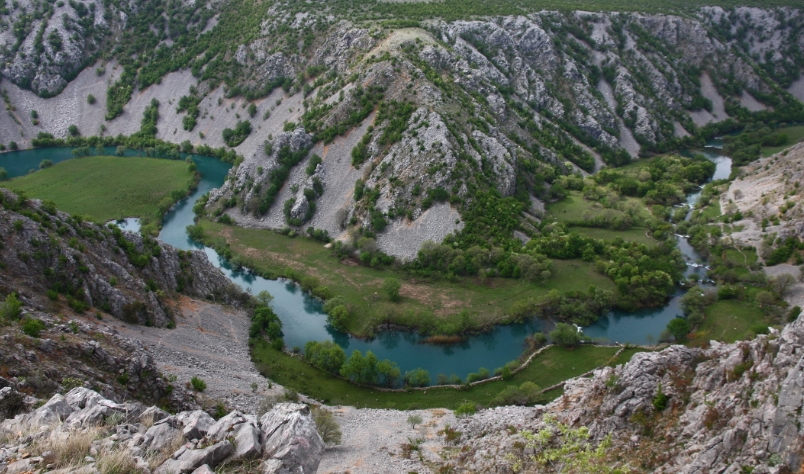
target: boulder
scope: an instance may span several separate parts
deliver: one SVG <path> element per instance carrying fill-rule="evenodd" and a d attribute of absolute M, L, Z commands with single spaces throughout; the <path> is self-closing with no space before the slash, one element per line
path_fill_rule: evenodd
<path fill-rule="evenodd" d="M 263 464 L 264 472 L 300 472 L 309 473 L 316 472 L 325 446 L 323 441 L 317 431 L 308 406 L 300 404 L 288 403 L 283 403 L 278 405 L 261 417 L 260 424 L 264 438 L 262 448 L 267 462 Z"/>
<path fill-rule="evenodd" d="M 183 447 L 154 471 L 154 474 L 180 474 L 191 473 L 203 465 L 214 466 L 218 464 L 225 459 L 233 452 L 234 446 L 227 440 L 225 440 L 203 449 L 187 449 Z"/>
<path fill-rule="evenodd" d="M 24 402 L 23 404 L 24 397 L 21 393 L 8 386 L 0 389 L 0 420 L 16 415 L 20 411 L 24 408 Z"/>
<path fill-rule="evenodd" d="M 163 410 L 155 406 L 151 406 L 144 411 L 139 417 L 139 421 L 144 424 L 149 423 L 152 425 L 170 416 L 170 414 Z"/>
<path fill-rule="evenodd" d="M 192 474 L 214 474 L 214 472 L 209 466 L 205 464 L 194 471 L 193 472 Z"/>
<path fill-rule="evenodd" d="M 211 427 L 215 424 L 215 420 L 205 412 L 201 410 L 196 410 L 191 412 L 181 412 L 176 417 L 177 421 L 183 426 L 183 433 L 186 440 L 201 439 L 206 435 L 210 427 Z"/>
<path fill-rule="evenodd" d="M 167 446 L 168 446 L 180 435 L 181 431 L 169 423 L 164 420 L 154 425 L 146 431 L 142 443 L 144 449 L 152 451 L 161 451 Z"/>

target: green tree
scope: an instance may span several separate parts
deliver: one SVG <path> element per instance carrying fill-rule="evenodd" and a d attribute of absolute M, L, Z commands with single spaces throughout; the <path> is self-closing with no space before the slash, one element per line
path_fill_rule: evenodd
<path fill-rule="evenodd" d="M 404 379 L 407 385 L 415 387 L 422 387 L 426 386 L 430 384 L 430 376 L 429 372 L 421 368 L 416 369 L 412 370 L 405 373 Z"/>
<path fill-rule="evenodd" d="M 275 298 L 266 290 L 262 290 L 255 297 L 255 299 L 259 305 L 264 306 L 269 306 L 270 302 Z"/>
<path fill-rule="evenodd" d="M 681 318 L 677 317 L 670 321 L 667 325 L 667 329 L 676 341 L 680 342 L 684 341 L 691 330 L 689 322 L 686 318 Z"/>
<path fill-rule="evenodd" d="M 549 335 L 551 340 L 558 345 L 565 347 L 575 347 L 580 343 L 581 339 L 576 328 L 566 323 L 558 323 L 553 331 L 551 331 Z"/>
<path fill-rule="evenodd" d="M 423 420 L 421 416 L 417 414 L 413 414 L 415 415 L 410 415 L 407 419 L 407 423 L 410 424 L 413 429 L 415 429 L 416 425 L 421 424 Z"/>
<path fill-rule="evenodd" d="M 398 279 L 393 278 L 389 278 L 384 280 L 382 287 L 383 292 L 391 301 L 395 302 L 400 299 L 399 291 L 400 292 L 402 284 Z"/>
<path fill-rule="evenodd" d="M 401 374 L 400 370 L 396 363 L 387 359 L 377 362 L 378 383 L 389 387 L 395 384 L 398 380 Z"/>
<path fill-rule="evenodd" d="M 304 350 L 305 356 L 312 365 L 321 369 L 335 374 L 339 373 L 346 360 L 346 356 L 344 350 L 337 344 L 331 341 L 318 342 L 316 341 L 309 341 L 305 346 Z"/>

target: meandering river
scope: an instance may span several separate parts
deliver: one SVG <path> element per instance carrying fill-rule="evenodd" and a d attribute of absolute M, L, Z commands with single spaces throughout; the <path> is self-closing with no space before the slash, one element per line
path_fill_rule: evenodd
<path fill-rule="evenodd" d="M 394 360 L 403 372 L 420 367 L 430 372 L 433 383 L 438 374 L 457 375 L 464 380 L 468 373 L 475 372 L 481 367 L 493 370 L 520 356 L 524 349 L 524 340 L 527 335 L 545 329 L 549 323 L 535 319 L 523 324 L 499 326 L 490 332 L 473 336 L 464 342 L 447 346 L 423 344 L 415 333 L 400 331 L 384 331 L 371 341 L 363 340 L 336 331 L 326 324 L 326 317 L 321 308 L 321 302 L 302 291 L 294 282 L 282 279 L 270 280 L 255 275 L 248 271 L 236 271 L 212 249 L 190 239 L 184 230 L 194 222 L 193 205 L 197 199 L 210 190 L 222 185 L 231 166 L 211 157 L 190 155 L 196 164 L 201 177 L 197 190 L 190 196 L 179 203 L 166 215 L 159 238 L 164 242 L 184 250 L 197 249 L 204 251 L 212 263 L 223 271 L 232 281 L 253 294 L 267 289 L 274 297 L 272 307 L 282 321 L 285 342 L 288 347 L 303 347 L 306 342 L 313 340 L 334 340 L 348 352 L 355 349 L 363 351 L 371 350 L 378 358 Z M 680 290 L 664 308 L 627 313 L 616 311 L 601 318 L 596 324 L 583 329 L 584 333 L 596 339 L 620 343 L 653 344 L 671 319 L 681 313 L 679 301 L 684 292 Z M 70 147 L 29 150 L 0 154 L 0 166 L 6 169 L 11 177 L 19 176 L 37 168 L 41 160 L 48 159 L 57 162 L 72 158 Z M 703 260 L 683 237 L 677 237 L 680 250 L 689 264 L 686 275 L 697 273 L 702 281 L 705 274 L 705 268 L 697 265 Z M 718 154 L 716 149 L 710 147 L 705 154 L 718 165 L 713 179 L 727 179 L 731 171 L 731 160 Z M 138 225 L 136 219 L 128 219 L 122 226 L 129 230 L 137 231 Z M 693 206 L 700 195 L 699 191 L 688 196 L 688 203 Z M 140 156 L 138 151 L 128 150 L 125 156 Z M 115 150 L 109 147 L 105 152 L 112 155 Z"/>

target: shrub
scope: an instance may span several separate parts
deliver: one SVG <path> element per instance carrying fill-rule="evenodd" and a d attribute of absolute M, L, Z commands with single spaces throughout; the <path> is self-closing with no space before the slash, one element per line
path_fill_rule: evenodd
<path fill-rule="evenodd" d="M 40 334 L 45 328 L 45 324 L 41 320 L 33 318 L 26 318 L 22 323 L 22 331 L 27 335 L 31 337 L 38 338 Z"/>
<path fill-rule="evenodd" d="M 470 416 L 476 414 L 477 408 L 475 404 L 467 401 L 460 405 L 454 412 L 456 416 L 461 417 Z"/>
<path fill-rule="evenodd" d="M 504 389 L 491 401 L 491 405 L 501 406 L 508 405 L 518 405 L 523 406 L 535 403 L 541 393 L 540 387 L 532 382 L 525 382 L 519 386 L 509 386 Z"/>
<path fill-rule="evenodd" d="M 677 317 L 670 321 L 667 325 L 667 329 L 676 341 L 681 342 L 685 340 L 691 329 L 688 320 L 685 318 L 681 318 Z"/>
<path fill-rule="evenodd" d="M 414 387 L 421 387 L 426 386 L 430 384 L 430 376 L 429 372 L 420 368 L 418 368 L 411 371 L 405 373 L 404 379 L 407 384 Z"/>
<path fill-rule="evenodd" d="M 658 411 L 663 411 L 667 407 L 668 401 L 668 396 L 663 392 L 661 382 L 658 386 L 657 392 L 652 402 L 654 408 Z"/>
<path fill-rule="evenodd" d="M 788 321 L 791 322 L 795 321 L 798 318 L 802 311 L 800 306 L 794 306 L 789 312 L 787 316 Z"/>
<path fill-rule="evenodd" d="M 558 323 L 553 331 L 551 331 L 549 335 L 551 340 L 558 345 L 565 347 L 576 347 L 580 342 L 581 338 L 576 328 L 566 323 Z"/>
<path fill-rule="evenodd" d="M 402 284 L 398 279 L 393 278 L 389 278 L 384 280 L 382 287 L 382 292 L 388 296 L 389 300 L 395 302 L 400 299 L 399 291 L 400 292 Z"/>
<path fill-rule="evenodd" d="M 316 425 L 316 429 L 323 440 L 327 445 L 332 446 L 337 445 L 341 443 L 342 435 L 339 425 L 332 412 L 321 408 L 314 408 L 312 411 L 313 419 Z"/>
<path fill-rule="evenodd" d="M 252 127 L 250 121 L 238 121 L 234 130 L 227 128 L 223 129 L 222 135 L 224 142 L 229 146 L 233 148 L 241 144 L 250 134 L 252 130 Z"/>
<path fill-rule="evenodd" d="M 94 95 L 90 94 L 87 97 L 87 103 L 91 105 L 94 105 L 96 102 L 97 101 Z"/>
<path fill-rule="evenodd" d="M 207 387 L 207 386 L 206 382 L 202 379 L 196 376 L 193 376 L 190 381 L 190 383 L 193 389 L 198 392 L 203 392 Z"/>
<path fill-rule="evenodd" d="M 21 313 L 22 302 L 20 302 L 15 293 L 10 293 L 5 299 L 5 300 L 0 307 L 0 318 L 7 320 L 14 320 L 18 319 Z"/>

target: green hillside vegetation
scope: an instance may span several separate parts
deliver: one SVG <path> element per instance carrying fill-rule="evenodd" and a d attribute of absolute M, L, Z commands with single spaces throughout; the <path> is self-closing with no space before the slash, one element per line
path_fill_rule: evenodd
<path fill-rule="evenodd" d="M 619 347 L 580 346 L 574 349 L 552 347 L 537 355 L 528 367 L 505 380 L 495 381 L 460 390 L 452 388 L 430 388 L 425 391 L 387 392 L 355 385 L 311 366 L 302 360 L 282 353 L 263 340 L 254 340 L 252 347 L 252 358 L 261 374 L 291 390 L 297 391 L 330 405 L 342 404 L 364 408 L 420 409 L 445 407 L 454 409 L 466 402 L 481 406 L 493 406 L 496 397 L 507 387 L 518 387 L 528 381 L 543 389 L 606 364 L 616 365 L 628 362 L 639 349 L 626 349 L 617 359 L 612 360 Z M 528 400 L 528 404 L 548 402 L 560 396 L 564 390 L 554 390 Z"/>
<path fill-rule="evenodd" d="M 2 184 L 12 190 L 24 192 L 27 197 L 53 201 L 60 210 L 89 217 L 98 222 L 127 217 L 160 218 L 174 202 L 185 196 L 196 184 L 195 166 L 182 161 L 151 158 L 128 158 L 104 156 L 95 156 L 68 160 Z"/>
<path fill-rule="evenodd" d="M 545 300 L 551 290 L 586 292 L 591 284 L 610 292 L 615 289 L 612 281 L 596 271 L 592 263 L 577 259 L 554 261 L 550 278 L 541 285 L 522 279 L 457 276 L 452 278 L 434 277 L 427 278 L 413 276 L 400 266 L 373 267 L 360 264 L 359 260 L 348 258 L 341 261 L 322 242 L 303 236 L 291 237 L 269 230 L 249 229 L 226 225 L 204 219 L 200 223 L 206 245 L 229 251 L 235 264 L 249 267 L 268 277 L 287 277 L 307 284 L 312 289 L 324 287 L 318 294 L 332 300 L 340 299 L 350 312 L 341 328 L 358 335 L 371 335 L 378 324 L 389 322 L 415 328 L 425 334 L 457 334 L 469 329 L 480 329 L 530 316 L 533 302 Z M 389 278 L 397 278 L 403 281 L 399 301 L 391 301 L 382 291 L 383 282 Z M 317 282 L 310 282 L 309 278 L 314 276 Z"/>

